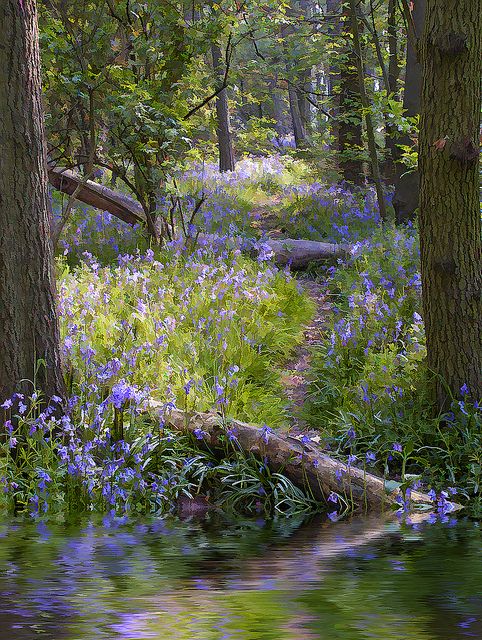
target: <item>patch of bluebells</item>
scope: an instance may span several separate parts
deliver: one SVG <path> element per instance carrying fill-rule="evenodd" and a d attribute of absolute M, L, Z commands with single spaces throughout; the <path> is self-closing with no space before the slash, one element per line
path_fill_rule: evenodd
<path fill-rule="evenodd" d="M 164 195 L 158 198 L 157 213 L 169 221 L 172 214 L 178 231 L 182 235 L 184 227 L 192 239 L 200 232 L 220 237 L 215 241 L 224 246 L 234 238 L 253 240 L 255 235 L 253 227 L 259 216 L 253 203 L 257 198 L 266 199 L 266 195 L 272 192 L 280 192 L 289 185 L 299 181 L 299 174 L 308 172 L 304 165 L 289 158 L 274 154 L 270 157 L 252 158 L 248 157 L 238 162 L 235 171 L 220 173 L 217 164 L 209 162 L 195 165 L 177 175 L 176 192 L 180 205 L 172 212 L 172 199 Z M 58 251 L 71 264 L 82 262 L 85 251 L 95 255 L 99 262 L 106 264 L 116 260 L 119 254 L 130 255 L 138 250 L 145 251 L 148 247 L 148 242 L 140 225 L 130 226 L 107 212 L 102 212 L 82 204 L 76 204 L 59 241 Z M 52 192 L 52 206 L 55 220 L 61 217 L 63 205 L 61 196 L 56 192 Z M 115 186 L 118 196 L 122 198 L 122 182 Z M 202 204 L 192 219 L 193 214 L 202 197 Z M 262 243 L 258 252 L 263 253 Z"/>
<path fill-rule="evenodd" d="M 174 446 L 178 438 L 160 436 L 144 425 L 149 404 L 202 410 L 215 409 L 235 418 L 264 421 L 275 427 L 285 419 L 285 408 L 274 363 L 281 362 L 302 337 L 303 328 L 313 309 L 290 275 L 273 267 L 262 254 L 258 262 L 242 257 L 239 247 L 228 240 L 244 224 L 237 209 L 229 208 L 229 189 L 244 180 L 270 181 L 283 172 L 280 161 L 262 161 L 239 163 L 236 177 L 212 174 L 203 215 L 207 230 L 218 232 L 218 239 L 207 238 L 191 245 L 175 239 L 158 254 L 145 246 L 139 229 L 128 227 L 111 216 L 77 208 L 59 249 L 64 255 L 58 284 L 63 356 L 72 392 L 63 413 L 52 405 L 41 410 L 39 398 L 13 397 L 2 402 L 8 439 L 0 444 L 10 460 L 0 478 L 4 503 L 16 512 L 27 511 L 33 515 L 81 509 L 126 513 L 133 510 L 155 512 L 172 503 L 172 495 L 186 487 L 183 474 L 169 473 L 152 476 L 149 466 L 158 454 L 160 441 Z M 195 199 L 185 195 L 184 204 L 188 213 L 195 205 Z M 18 467 L 24 457 L 16 453 L 28 451 L 28 466 Z M 187 457 L 179 454 L 178 465 L 184 468 Z M 159 202 L 160 208 L 166 210 L 167 202 Z"/>
<path fill-rule="evenodd" d="M 328 286 L 335 302 L 333 314 L 324 339 L 315 351 L 313 361 L 313 383 L 309 409 L 314 425 L 326 424 L 326 437 L 331 438 L 333 448 L 340 448 L 348 454 L 362 454 L 369 463 L 376 462 L 371 457 L 375 454 L 382 472 L 385 463 L 392 474 L 400 473 L 403 460 L 403 470 L 415 474 L 423 472 L 423 482 L 436 484 L 440 488 L 455 480 L 465 496 L 478 497 L 481 484 L 480 438 L 482 418 L 479 404 L 468 398 L 467 387 L 462 387 L 459 399 L 455 400 L 447 413 L 436 418 L 432 417 L 426 380 L 425 361 L 426 352 L 423 320 L 421 316 L 421 287 L 417 230 L 412 227 L 396 228 L 385 225 L 383 229 L 376 227 L 377 214 L 374 210 L 365 230 L 358 224 L 359 235 L 323 233 L 326 239 L 350 241 L 359 238 L 352 246 L 351 255 L 347 261 L 327 270 Z M 359 209 L 353 215 L 360 220 L 364 218 Z M 325 220 L 328 230 L 333 221 L 331 217 Z M 406 456 L 405 448 L 409 444 L 411 452 Z"/>
<path fill-rule="evenodd" d="M 59 281 L 59 302 L 64 359 L 72 368 L 77 392 L 81 394 L 92 387 L 101 396 L 121 383 L 138 387 L 160 402 L 173 402 L 182 408 L 202 410 L 218 409 L 235 418 L 264 420 L 275 427 L 284 420 L 285 411 L 279 391 L 278 377 L 270 367 L 302 339 L 303 325 L 311 316 L 311 305 L 299 291 L 292 277 L 264 262 L 259 263 L 243 257 L 240 251 L 205 241 L 189 252 L 184 243 L 173 243 L 156 256 L 153 251 L 118 256 L 117 265 L 102 267 L 92 254 L 84 254 L 82 263 L 72 270 L 65 269 Z"/>
<path fill-rule="evenodd" d="M 29 409 L 20 417 L 17 411 L 19 399 L 6 406 L 13 426 L 12 433 L 16 438 L 15 450 L 11 450 L 6 442 L 0 443 L 0 452 L 5 463 L 0 474 L 0 509 L 19 514 L 28 514 L 34 518 L 94 511 L 119 516 L 142 513 L 161 514 L 172 511 L 180 493 L 189 495 L 199 484 L 199 465 L 207 469 L 212 463 L 201 456 L 188 437 L 178 435 L 174 438 L 162 425 L 155 429 L 152 419 L 146 423 L 145 417 L 150 401 L 148 392 L 122 381 L 101 403 L 95 389 L 70 402 L 61 413 L 54 402 L 45 407 L 40 397 L 25 399 Z M 122 438 L 118 434 L 117 424 L 120 420 L 123 426 Z"/>
<path fill-rule="evenodd" d="M 377 230 L 380 220 L 376 198 L 374 189 L 354 190 L 343 184 L 337 184 L 329 185 L 317 182 L 302 183 L 285 187 L 283 194 L 286 205 L 281 215 L 283 224 L 289 237 L 293 237 L 318 241 L 325 241 L 337 243 L 349 243 L 355 245 L 366 242 Z M 387 203 L 390 204 L 392 194 L 387 194 Z"/>

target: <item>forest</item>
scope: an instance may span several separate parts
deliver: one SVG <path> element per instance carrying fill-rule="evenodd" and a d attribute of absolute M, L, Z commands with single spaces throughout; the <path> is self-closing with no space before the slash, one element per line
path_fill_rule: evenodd
<path fill-rule="evenodd" d="M 0 523 L 5 523 L 6 556 L 16 548 L 18 531 L 51 531 L 43 542 L 67 535 L 72 522 L 96 522 L 96 537 L 131 522 L 168 527 L 177 559 L 189 543 L 201 554 L 203 536 L 214 533 L 213 549 L 224 558 L 222 529 L 239 545 L 244 535 L 261 552 L 263 527 L 298 535 L 302 549 L 306 523 L 320 518 L 326 528 L 322 557 L 330 557 L 338 526 L 357 548 L 387 523 L 401 531 L 440 526 L 427 539 L 436 546 L 444 526 L 477 527 L 482 514 L 482 240 L 480 184 L 482 1 L 473 0 L 1 0 L 0 15 Z M 356 624 L 338 635 L 315 630 L 268 634 L 248 598 L 244 605 L 257 620 L 257 633 L 193 631 L 182 638 L 458 638 L 482 622 L 467 611 L 451 632 L 358 635 Z M 141 631 L 106 635 L 70 630 L 67 638 L 166 637 L 167 625 L 147 636 L 145 620 Z M 17 611 L 7 624 L 22 630 L 0 638 L 34 638 L 14 622 Z M 472 560 L 482 576 L 480 549 L 475 541 Z M 0 552 L 0 604 L 5 589 Z M 63 637 L 47 626 L 42 634 Z M 358 532 L 362 522 L 379 523 Z"/>

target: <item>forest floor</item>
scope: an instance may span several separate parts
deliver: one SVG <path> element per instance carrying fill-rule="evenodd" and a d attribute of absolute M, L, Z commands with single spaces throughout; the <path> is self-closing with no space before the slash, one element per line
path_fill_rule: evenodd
<path fill-rule="evenodd" d="M 290 419 L 290 431 L 295 435 L 302 433 L 313 434 L 315 430 L 309 429 L 306 421 L 303 416 L 303 408 L 308 397 L 309 390 L 312 350 L 323 342 L 323 334 L 327 324 L 327 318 L 332 310 L 330 302 L 330 293 L 326 282 L 314 271 L 310 272 L 297 272 L 296 277 L 298 282 L 304 291 L 314 304 L 315 310 L 312 320 L 305 328 L 303 343 L 299 345 L 285 365 L 281 380 L 283 388 L 289 403 L 288 412 Z M 269 238 L 276 239 L 286 237 L 285 231 L 280 223 L 279 209 L 282 199 L 274 195 L 269 201 L 255 208 L 252 213 L 256 220 L 255 225 L 258 231 L 264 232 Z"/>

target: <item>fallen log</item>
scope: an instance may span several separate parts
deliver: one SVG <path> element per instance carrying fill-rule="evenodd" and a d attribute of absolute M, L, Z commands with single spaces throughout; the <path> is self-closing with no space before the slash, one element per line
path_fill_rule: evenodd
<path fill-rule="evenodd" d="M 119 192 L 89 180 L 82 182 L 82 178 L 70 170 L 57 167 L 49 167 L 49 178 L 51 185 L 63 193 L 71 195 L 77 190 L 76 199 L 84 203 L 109 213 L 129 224 L 145 224 L 145 214 L 139 202 Z M 347 245 L 286 238 L 288 239 L 267 239 L 263 244 L 263 248 L 272 253 L 273 260 L 278 266 L 283 267 L 287 265 L 294 270 L 304 269 L 313 263 L 331 261 L 344 258 L 349 254 L 350 247 Z M 207 234 L 200 234 L 198 240 L 204 239 L 210 242 L 221 242 L 223 237 Z M 230 239 L 234 245 L 241 245 L 241 239 Z"/>
<path fill-rule="evenodd" d="M 296 270 L 306 269 L 312 263 L 331 261 L 336 262 L 336 260 L 346 258 L 349 254 L 350 246 L 342 244 L 336 244 L 306 240 L 287 239 L 278 240 L 267 240 L 266 243 L 274 254 L 274 260 L 278 266 L 284 266 L 289 265 L 291 269 Z"/>
<path fill-rule="evenodd" d="M 226 237 L 220 235 L 199 233 L 197 237 L 197 243 L 209 246 L 220 245 L 239 249 L 255 258 L 262 253 L 273 260 L 277 266 L 282 267 L 288 266 L 293 270 L 301 270 L 306 268 L 311 264 L 319 262 L 335 262 L 348 256 L 351 250 L 349 245 L 292 239 L 264 239 L 260 242 L 246 243 L 245 239 L 237 237 Z"/>
<path fill-rule="evenodd" d="M 50 167 L 48 171 L 49 179 L 52 186 L 63 193 L 71 196 L 78 187 L 79 189 L 76 199 L 103 211 L 106 211 L 130 225 L 141 224 L 145 224 L 145 216 L 141 205 L 136 201 L 121 193 L 89 180 L 82 184 L 82 178 L 78 176 L 73 172 L 69 170 L 56 167 Z"/>
<path fill-rule="evenodd" d="M 192 433 L 212 449 L 225 446 L 227 438 L 244 453 L 253 454 L 266 460 L 271 469 L 283 472 L 294 484 L 321 501 L 326 501 L 332 492 L 341 496 L 351 505 L 353 504 L 362 510 L 379 512 L 396 506 L 403 497 L 399 488 L 387 492 L 384 480 L 363 470 L 346 464 L 327 455 L 314 446 L 302 442 L 285 434 L 235 420 L 230 420 L 225 425 L 219 415 L 211 413 L 188 413 L 173 408 L 165 417 L 166 424 L 175 430 Z M 414 510 L 433 509 L 433 502 L 427 494 L 412 490 L 410 500 L 410 508 Z M 453 505 L 454 510 L 459 505 Z"/>

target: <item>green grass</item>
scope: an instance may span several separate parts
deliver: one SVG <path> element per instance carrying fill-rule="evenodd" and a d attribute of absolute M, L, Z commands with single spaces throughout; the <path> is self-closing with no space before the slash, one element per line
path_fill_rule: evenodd
<path fill-rule="evenodd" d="M 313 305 L 290 276 L 243 256 L 238 252 L 220 255 L 205 249 L 190 257 L 181 252 L 165 251 L 155 260 L 153 255 L 130 257 L 122 265 L 102 267 L 95 263 L 84 263 L 74 269 L 64 266 L 59 283 L 62 314 L 62 335 L 73 376 L 74 389 L 93 384 L 109 389 L 121 379 L 140 388 L 148 387 L 153 398 L 161 402 L 173 401 L 181 408 L 201 410 L 217 410 L 236 418 L 277 427 L 286 420 L 285 401 L 280 383 L 280 371 L 289 354 L 302 339 L 304 325 L 311 319 Z"/>

